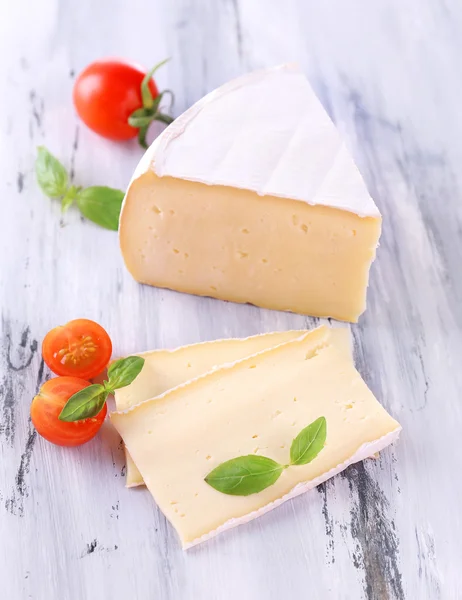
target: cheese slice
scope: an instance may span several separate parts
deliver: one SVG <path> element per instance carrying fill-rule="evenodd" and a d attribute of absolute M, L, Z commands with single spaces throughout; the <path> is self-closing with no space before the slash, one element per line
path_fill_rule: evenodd
<path fill-rule="evenodd" d="M 156 350 L 139 354 L 145 361 L 142 371 L 130 385 L 115 391 L 114 395 L 117 410 L 122 411 L 141 402 L 162 394 L 166 391 L 204 374 L 219 365 L 230 363 L 293 339 L 300 337 L 304 331 L 294 331 L 277 332 L 258 335 L 242 339 L 226 339 L 194 344 L 170 350 Z M 126 452 L 126 487 L 133 487 L 144 484 L 143 479 L 127 450 Z M 351 349 L 349 331 L 345 328 L 335 328 L 331 333 L 340 351 L 346 356 L 351 356 Z"/>
<path fill-rule="evenodd" d="M 339 351 L 331 336 L 331 329 L 321 327 L 300 337 L 210 372 L 125 411 L 112 413 L 111 420 L 123 439 L 157 504 L 177 531 L 184 547 L 188 548 L 229 528 L 246 522 L 274 508 L 283 502 L 317 485 L 354 463 L 374 454 L 397 438 L 401 427 L 378 403 L 354 367 L 350 357 Z M 327 437 L 325 447 L 311 464 L 286 469 L 275 484 L 259 493 L 243 497 L 223 495 L 203 481 L 207 474 L 221 463 L 232 458 L 253 453 L 269 457 L 283 464 L 288 462 L 291 442 L 303 428 L 320 416 L 327 419 Z"/>
<path fill-rule="evenodd" d="M 128 270 L 139 282 L 184 292 L 270 308 L 355 322 L 364 310 L 370 265 L 374 258 L 381 228 L 381 217 L 341 137 L 303 74 L 293 66 L 287 65 L 240 77 L 207 95 L 173 122 L 148 150 L 134 174 L 122 207 L 119 230 L 121 251 Z"/>

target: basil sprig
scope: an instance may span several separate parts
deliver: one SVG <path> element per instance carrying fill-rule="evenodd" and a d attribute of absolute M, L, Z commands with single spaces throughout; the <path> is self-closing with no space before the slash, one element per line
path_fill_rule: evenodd
<path fill-rule="evenodd" d="M 69 184 L 69 178 L 66 170 L 59 160 L 55 157 L 44 147 L 40 146 L 37 150 L 37 156 L 35 166 L 36 175 L 39 186 L 45 195 L 51 198 L 60 198 L 63 213 L 75 202 L 83 215 L 88 219 L 107 229 L 117 231 L 121 207 L 124 196 L 124 191 L 104 186 L 95 186 L 84 188 Z"/>
<path fill-rule="evenodd" d="M 147 132 L 151 123 L 156 120 L 168 125 L 174 120 L 171 116 L 160 111 L 160 103 L 165 95 L 170 95 L 172 105 L 174 97 L 172 90 L 165 90 L 161 92 L 154 98 L 149 85 L 154 74 L 158 69 L 171 59 L 168 58 L 155 65 L 144 77 L 141 84 L 141 94 L 143 105 L 141 108 L 137 109 L 129 116 L 128 121 L 129 125 L 138 129 L 138 140 L 141 146 L 146 149 L 147 145 L 146 138 Z"/>
<path fill-rule="evenodd" d="M 141 371 L 145 362 L 144 358 L 136 356 L 132 356 L 118 360 L 111 364 L 108 370 L 108 379 L 101 384 L 93 384 L 81 390 L 69 398 L 62 410 L 59 416 L 60 421 L 72 422 L 86 419 L 94 417 L 101 411 L 107 399 L 108 395 L 113 393 L 117 389 L 124 387 L 132 383 Z"/>
<path fill-rule="evenodd" d="M 235 458 L 222 463 L 206 476 L 205 481 L 212 487 L 218 491 L 228 495 L 245 496 L 260 492 L 276 482 L 284 470 L 292 466 L 309 464 L 320 452 L 324 446 L 327 434 L 327 426 L 326 419 L 322 416 L 306 427 L 296 436 L 291 445 L 290 452 L 290 463 L 283 465 L 269 458 L 258 455 L 248 455 Z"/>

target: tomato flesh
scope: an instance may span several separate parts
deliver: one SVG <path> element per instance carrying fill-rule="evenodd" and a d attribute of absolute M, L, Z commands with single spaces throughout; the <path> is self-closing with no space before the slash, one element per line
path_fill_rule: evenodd
<path fill-rule="evenodd" d="M 105 403 L 100 413 L 94 417 L 74 422 L 59 421 L 59 415 L 68 399 L 74 394 L 91 384 L 87 381 L 74 377 L 57 377 L 46 382 L 32 401 L 30 412 L 32 421 L 38 433 L 51 443 L 62 446 L 77 446 L 87 442 L 95 436 L 101 427 L 107 413 L 107 407 Z"/>
<path fill-rule="evenodd" d="M 78 115 L 89 128 L 100 135 L 113 140 L 125 140 L 136 137 L 139 131 L 128 124 L 128 117 L 136 110 L 142 107 L 141 84 L 146 72 L 135 64 L 110 59 L 97 61 L 91 64 L 78 76 L 73 89 L 73 99 Z M 154 99 L 159 93 L 155 82 L 151 79 L 149 87 Z"/>
<path fill-rule="evenodd" d="M 63 376 L 73 376 L 88 379 L 95 377 L 103 371 L 109 362 L 112 352 L 112 345 L 109 335 L 100 325 L 93 321 L 86 319 L 78 319 L 69 322 L 65 325 L 54 328 L 45 337 L 42 346 L 42 353 L 44 360 L 48 366 L 55 374 Z"/>

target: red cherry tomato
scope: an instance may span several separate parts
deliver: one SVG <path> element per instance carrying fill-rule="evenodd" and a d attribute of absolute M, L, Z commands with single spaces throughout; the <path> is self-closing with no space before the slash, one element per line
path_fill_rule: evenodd
<path fill-rule="evenodd" d="M 107 406 L 105 403 L 102 409 L 95 417 L 73 422 L 60 421 L 58 417 L 67 401 L 72 395 L 91 384 L 87 381 L 74 377 L 57 377 L 46 382 L 32 401 L 30 412 L 32 421 L 38 433 L 51 443 L 62 446 L 78 446 L 92 439 L 100 429 L 107 413 Z"/>
<path fill-rule="evenodd" d="M 79 377 L 83 379 L 90 379 L 101 373 L 108 365 L 112 352 L 112 345 L 109 335 L 100 325 L 93 321 L 85 319 L 78 319 L 69 322 L 65 325 L 54 328 L 45 336 L 42 346 L 42 354 L 45 362 L 56 375 Z"/>
<path fill-rule="evenodd" d="M 136 65 L 121 61 L 108 59 L 96 61 L 88 66 L 78 77 L 74 85 L 73 98 L 78 115 L 87 126 L 100 135 L 113 140 L 126 140 L 137 136 L 139 130 L 128 125 L 128 118 L 136 110 L 143 107 L 141 92 L 141 84 L 146 72 Z M 159 92 L 153 79 L 149 83 L 149 88 L 154 99 L 158 96 Z"/>

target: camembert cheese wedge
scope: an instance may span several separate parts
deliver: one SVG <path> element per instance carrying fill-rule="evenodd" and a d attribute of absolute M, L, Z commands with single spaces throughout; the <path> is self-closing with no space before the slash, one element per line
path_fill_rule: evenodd
<path fill-rule="evenodd" d="M 117 411 L 123 411 L 141 402 L 162 394 L 166 391 L 204 374 L 216 367 L 225 365 L 299 337 L 306 332 L 294 330 L 293 331 L 277 332 L 258 335 L 242 339 L 225 339 L 194 344 L 177 348 L 173 350 L 156 350 L 139 354 L 145 361 L 142 371 L 130 385 L 116 390 L 114 395 Z M 351 349 L 349 331 L 345 328 L 337 328 L 332 330 L 331 335 L 340 351 L 347 356 L 351 356 Z M 126 452 L 126 487 L 133 487 L 144 484 L 143 479 L 127 450 Z"/>
<path fill-rule="evenodd" d="M 159 507 L 176 529 L 185 549 L 206 540 L 220 532 L 255 518 L 287 500 L 312 488 L 354 463 L 374 454 L 396 439 L 401 428 L 376 400 L 354 367 L 350 356 L 337 348 L 329 328 L 321 327 L 299 337 L 217 369 L 124 411 L 112 413 L 111 418 Z M 210 471 L 223 462 L 236 457 L 252 453 L 266 456 L 283 464 L 287 463 L 291 441 L 301 430 L 320 416 L 327 419 L 327 436 L 325 446 L 318 456 L 309 464 L 286 469 L 275 483 L 261 492 L 244 497 L 223 495 L 203 480 Z"/>
<path fill-rule="evenodd" d="M 354 322 L 365 309 L 369 270 L 375 255 L 381 229 L 381 216 L 369 194 L 360 173 L 335 127 L 304 76 L 297 68 L 289 65 L 253 73 L 239 78 L 210 93 L 179 117 L 157 138 L 140 163 L 128 188 L 120 218 L 120 246 L 127 269 L 139 282 L 189 293 L 269 308 Z"/>

